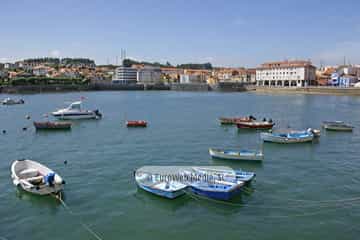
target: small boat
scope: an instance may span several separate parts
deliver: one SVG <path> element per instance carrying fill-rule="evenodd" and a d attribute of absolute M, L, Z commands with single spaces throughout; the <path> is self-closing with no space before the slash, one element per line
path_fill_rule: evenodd
<path fill-rule="evenodd" d="M 126 121 L 126 126 L 129 127 L 147 127 L 147 122 L 143 120 L 134 120 L 132 121 Z"/>
<path fill-rule="evenodd" d="M 33 123 L 37 131 L 38 130 L 70 130 L 72 125 L 72 123 L 70 122 L 54 122 L 47 121 L 43 122 L 35 122 Z"/>
<path fill-rule="evenodd" d="M 23 104 L 26 102 L 22 99 L 16 100 L 9 98 L 7 98 L 3 100 L 2 103 L 4 105 L 14 105 L 19 104 Z"/>
<path fill-rule="evenodd" d="M 353 129 L 354 127 L 350 125 L 345 123 L 342 121 L 324 121 L 323 123 L 323 127 L 325 130 L 334 131 L 353 131 Z"/>
<path fill-rule="evenodd" d="M 232 125 L 237 123 L 238 122 L 250 122 L 257 119 L 252 116 L 248 116 L 250 117 L 231 117 L 233 118 L 225 117 L 220 117 L 219 120 L 220 124 L 225 125 Z"/>
<path fill-rule="evenodd" d="M 303 131 L 291 131 L 287 132 L 267 133 L 261 133 L 261 140 L 265 142 L 280 143 L 302 143 L 309 142 L 313 141 L 314 137 L 314 135 L 311 130 L 307 130 Z"/>
<path fill-rule="evenodd" d="M 238 151 L 232 150 L 226 150 L 214 149 L 210 148 L 209 150 L 209 154 L 210 154 L 212 158 L 224 159 L 233 160 L 245 160 L 258 161 L 262 161 L 264 157 L 263 153 L 260 150 L 260 152 L 249 150 L 242 150 Z"/>
<path fill-rule="evenodd" d="M 219 180 L 231 182 L 235 182 L 241 181 L 247 184 L 251 183 L 251 182 L 255 177 L 257 175 L 253 172 L 249 172 L 243 171 L 240 169 L 234 169 L 218 167 L 192 167 L 195 172 L 195 173 L 204 175 L 209 176 L 215 176 L 219 178 Z"/>
<path fill-rule="evenodd" d="M 196 194 L 206 197 L 219 200 L 223 200 L 225 201 L 229 200 L 240 193 L 245 183 L 241 181 L 233 182 L 214 180 L 216 181 L 199 181 L 190 183 L 189 188 L 190 191 Z"/>
<path fill-rule="evenodd" d="M 240 122 L 236 123 L 238 129 L 252 129 L 257 130 L 272 129 L 275 124 L 270 120 L 268 121 L 260 121 L 244 122 Z"/>
<path fill-rule="evenodd" d="M 56 173 L 50 169 L 43 165 L 35 161 L 29 160 L 15 160 L 11 166 L 11 175 L 13 182 L 14 186 L 20 186 L 24 190 L 28 192 L 40 195 L 45 195 L 60 192 L 63 188 L 65 181 Z"/>
<path fill-rule="evenodd" d="M 168 198 L 169 199 L 173 199 L 185 194 L 185 190 L 187 187 L 187 185 L 182 183 L 178 181 L 161 181 L 163 180 L 157 178 L 155 174 L 144 172 L 140 169 L 138 169 L 135 173 L 135 179 L 138 186 L 142 189 L 146 191 L 162 197 Z"/>
<path fill-rule="evenodd" d="M 81 101 L 77 101 L 70 104 L 67 108 L 61 109 L 58 110 L 52 113 L 53 116 L 59 119 L 66 120 L 85 119 L 98 119 L 102 117 L 102 114 L 97 110 L 92 111 L 90 110 L 82 110 L 81 107 L 82 103 Z"/>

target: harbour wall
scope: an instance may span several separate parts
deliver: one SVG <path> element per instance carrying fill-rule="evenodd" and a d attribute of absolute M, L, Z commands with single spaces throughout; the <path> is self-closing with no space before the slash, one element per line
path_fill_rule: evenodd
<path fill-rule="evenodd" d="M 246 85 L 239 83 L 221 83 L 213 85 L 209 85 L 204 83 L 194 84 L 144 84 L 129 84 L 131 85 L 123 84 L 99 83 L 91 83 L 93 84 L 81 85 L 37 85 L 15 86 L 0 86 L 0 93 L 14 94 L 18 94 L 54 92 L 85 91 L 128 91 L 161 90 L 184 91 L 209 91 L 232 92 L 254 91 L 255 92 L 269 94 L 317 94 L 340 95 L 349 95 L 360 96 L 360 88 L 356 88 L 352 87 L 348 88 L 316 86 L 308 87 L 262 87 L 251 85 Z"/>
<path fill-rule="evenodd" d="M 351 87 L 347 88 L 337 87 L 316 86 L 308 87 L 257 87 L 259 86 L 255 87 L 255 91 L 261 93 L 285 94 L 317 94 L 338 95 L 349 95 L 360 96 L 360 88 Z"/>
<path fill-rule="evenodd" d="M 177 91 L 210 91 L 211 89 L 209 85 L 205 83 L 189 83 L 185 84 L 175 83 L 170 85 L 170 90 Z"/>

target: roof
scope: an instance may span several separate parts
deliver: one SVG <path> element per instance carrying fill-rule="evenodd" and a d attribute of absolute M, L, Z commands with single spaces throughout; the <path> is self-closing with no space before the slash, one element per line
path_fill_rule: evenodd
<path fill-rule="evenodd" d="M 316 67 L 312 65 L 311 61 L 307 61 L 301 60 L 290 61 L 286 60 L 287 61 L 279 61 L 263 63 L 258 69 L 269 69 L 280 68 L 299 67 Z"/>

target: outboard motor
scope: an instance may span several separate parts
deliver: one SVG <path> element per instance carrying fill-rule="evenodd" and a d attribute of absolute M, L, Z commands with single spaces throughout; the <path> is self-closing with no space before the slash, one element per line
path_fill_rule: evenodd
<path fill-rule="evenodd" d="M 65 181 L 58 175 L 52 172 L 50 173 L 48 173 L 45 177 L 44 175 L 44 180 L 45 184 L 46 184 L 51 187 L 52 187 L 56 184 L 57 185 L 65 184 Z"/>
<path fill-rule="evenodd" d="M 44 175 L 44 180 L 45 184 L 46 184 L 51 187 L 55 186 L 54 185 L 55 179 L 55 173 L 48 173 L 45 177 Z"/>
<path fill-rule="evenodd" d="M 268 122 L 271 123 L 273 122 L 271 118 L 270 118 Z"/>
<path fill-rule="evenodd" d="M 95 115 L 100 118 L 102 117 L 102 115 L 97 108 L 96 110 L 94 110 Z"/>

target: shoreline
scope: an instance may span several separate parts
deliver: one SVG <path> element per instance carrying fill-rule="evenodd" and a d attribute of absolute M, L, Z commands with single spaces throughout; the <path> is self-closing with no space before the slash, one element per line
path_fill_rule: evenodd
<path fill-rule="evenodd" d="M 348 87 L 350 88 L 330 87 L 321 87 L 317 86 L 307 87 L 287 87 L 283 88 L 277 87 L 260 87 L 252 85 L 246 85 L 239 83 L 224 83 L 212 85 L 200 83 L 198 84 L 171 84 L 167 85 L 161 84 L 139 84 L 125 85 L 117 84 L 95 83 L 94 84 L 82 85 L 37 85 L 15 86 L 0 86 L 0 94 L 28 94 L 51 93 L 63 92 L 86 91 L 185 91 L 206 92 L 210 91 L 221 92 L 250 92 L 266 94 L 301 94 L 324 95 L 360 96 L 360 88 Z"/>
<path fill-rule="evenodd" d="M 333 95 L 354 96 L 360 96 L 360 88 L 351 87 L 347 88 L 337 87 L 329 87 L 312 86 L 310 87 L 287 87 L 283 88 L 277 87 L 256 87 L 255 90 L 257 93 L 261 93 L 268 94 L 266 93 L 275 94 L 298 94 L 319 95 Z"/>

